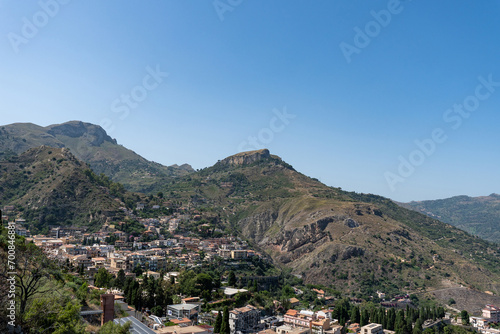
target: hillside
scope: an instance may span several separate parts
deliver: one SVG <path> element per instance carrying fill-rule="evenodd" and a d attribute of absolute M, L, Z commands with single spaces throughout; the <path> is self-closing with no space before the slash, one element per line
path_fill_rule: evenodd
<path fill-rule="evenodd" d="M 478 197 L 458 196 L 446 199 L 422 201 L 415 201 L 408 203 L 400 203 L 403 207 L 417 211 L 439 220 L 457 227 L 479 237 L 492 242 L 500 243 L 500 195 L 496 194 Z"/>
<path fill-rule="evenodd" d="M 100 177 L 93 173 L 88 165 L 78 160 L 65 148 L 53 148 L 45 146 L 30 149 L 18 156 L 13 156 L 4 161 L 0 161 L 0 206 L 13 205 L 21 212 L 26 220 L 33 223 L 31 227 L 32 232 L 47 231 L 48 225 L 66 225 L 87 226 L 91 230 L 96 230 L 111 217 L 120 218 L 125 214 L 118 208 L 124 204 L 116 196 L 122 197 L 125 192 L 119 185 L 108 182 L 106 177 Z"/>
<path fill-rule="evenodd" d="M 306 282 L 332 285 L 340 290 L 360 294 L 373 293 L 377 290 L 419 292 L 445 287 L 462 285 L 500 292 L 500 250 L 498 246 L 473 237 L 452 226 L 400 207 L 388 199 L 379 196 L 351 193 L 327 186 L 296 171 L 279 157 L 270 154 L 268 149 L 237 154 L 220 161 L 213 166 L 181 178 L 164 189 L 165 194 L 195 207 L 208 210 L 217 210 L 221 218 L 231 223 L 235 230 L 269 255 L 278 265 L 292 268 L 294 274 L 303 276 Z"/>
<path fill-rule="evenodd" d="M 113 139 L 98 125 L 76 121 L 71 122 L 43 127 L 29 123 L 16 123 L 0 127 L 0 159 L 22 153 L 29 149 L 43 145 L 60 148 L 64 147 L 69 149 L 77 158 L 89 164 L 96 174 L 104 173 L 114 181 L 123 184 L 127 190 L 147 193 L 156 191 L 161 184 L 169 182 L 172 178 L 188 174 L 194 170 L 186 164 L 180 166 L 174 165 L 167 167 L 145 159 L 134 152 L 120 145 Z"/>

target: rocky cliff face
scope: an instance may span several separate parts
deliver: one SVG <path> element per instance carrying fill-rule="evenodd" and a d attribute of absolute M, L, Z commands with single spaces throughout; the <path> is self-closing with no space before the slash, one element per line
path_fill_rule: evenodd
<path fill-rule="evenodd" d="M 273 211 L 266 211 L 243 219 L 238 223 L 242 228 L 243 235 L 252 239 L 260 243 L 263 239 L 265 241 L 268 239 L 264 236 L 271 226 L 275 223 L 278 218 L 278 213 Z"/>
<path fill-rule="evenodd" d="M 268 149 L 263 149 L 261 150 L 251 151 L 239 153 L 224 159 L 224 160 L 220 161 L 221 164 L 226 165 L 238 166 L 247 165 L 270 158 L 270 153 Z"/>
<path fill-rule="evenodd" d="M 54 125 L 49 127 L 48 133 L 54 136 L 61 135 L 73 138 L 85 137 L 87 142 L 93 146 L 100 146 L 105 140 L 117 145 L 116 139 L 112 139 L 105 131 L 102 127 L 88 123 L 86 123 L 79 121 L 73 121 L 62 124 Z"/>

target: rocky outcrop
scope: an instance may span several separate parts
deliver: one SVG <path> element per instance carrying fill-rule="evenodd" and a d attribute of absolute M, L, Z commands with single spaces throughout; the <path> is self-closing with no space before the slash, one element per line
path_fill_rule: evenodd
<path fill-rule="evenodd" d="M 50 128 L 47 132 L 54 136 L 61 135 L 74 138 L 84 137 L 87 141 L 87 142 L 93 146 L 99 146 L 105 141 L 110 142 L 117 145 L 116 140 L 107 135 L 106 131 L 101 127 L 97 125 L 86 123 L 79 121 L 73 121 L 62 124 L 50 126 Z"/>
<path fill-rule="evenodd" d="M 348 218 L 344 220 L 345 227 L 346 226 L 350 228 L 355 228 L 360 226 L 359 223 L 351 218 Z"/>
<path fill-rule="evenodd" d="M 226 158 L 219 162 L 223 165 L 228 165 L 239 166 L 251 164 L 259 161 L 268 159 L 271 157 L 268 149 L 261 149 L 263 150 L 258 150 L 239 153 L 235 155 Z"/>
<path fill-rule="evenodd" d="M 277 212 L 269 211 L 266 211 L 259 213 L 243 219 L 238 223 L 242 227 L 242 231 L 246 238 L 247 237 L 253 239 L 260 243 L 262 242 L 264 235 L 268 230 L 275 222 L 277 220 L 278 214 Z"/>
<path fill-rule="evenodd" d="M 298 248 L 307 244 L 312 245 L 323 239 L 329 240 L 329 235 L 324 230 L 328 223 L 328 219 L 324 219 L 305 226 L 301 228 L 297 228 L 290 230 L 282 230 L 276 237 L 272 242 L 272 244 L 280 246 L 281 252 L 293 252 L 298 249 Z"/>

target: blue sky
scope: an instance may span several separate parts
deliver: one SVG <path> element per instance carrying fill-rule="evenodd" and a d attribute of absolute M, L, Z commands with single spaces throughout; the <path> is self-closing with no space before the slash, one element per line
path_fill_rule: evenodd
<path fill-rule="evenodd" d="M 352 191 L 378 194 L 401 201 L 443 198 L 462 194 L 477 196 L 500 191 L 499 123 L 500 117 L 500 4 L 496 1 L 423 0 L 405 1 L 287 1 L 231 0 L 209 1 L 72 1 L 52 0 L 30 1 L 0 0 L 0 123 L 29 122 L 44 125 L 79 120 L 103 125 L 118 142 L 147 158 L 167 165 L 188 162 L 195 168 L 207 167 L 239 150 L 266 147 L 305 174 L 319 179 L 326 184 Z"/>

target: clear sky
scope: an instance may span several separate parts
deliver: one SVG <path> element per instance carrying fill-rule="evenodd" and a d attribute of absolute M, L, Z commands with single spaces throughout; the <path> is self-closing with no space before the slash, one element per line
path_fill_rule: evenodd
<path fill-rule="evenodd" d="M 103 125 L 118 142 L 147 158 L 167 165 L 186 163 L 200 169 L 239 151 L 266 147 L 305 174 L 319 179 L 326 184 L 352 191 L 378 194 L 401 201 L 443 198 L 463 194 L 474 196 L 500 192 L 500 19 L 500 1 L 452 0 L 377 1 L 342 0 L 294 1 L 286 0 L 146 1 L 48 0 L 34 1 L 0 0 L 0 123 L 29 122 L 44 125 L 79 120 Z"/>

